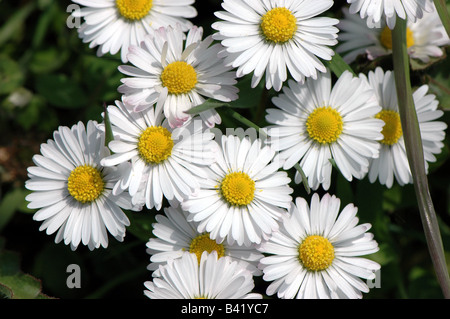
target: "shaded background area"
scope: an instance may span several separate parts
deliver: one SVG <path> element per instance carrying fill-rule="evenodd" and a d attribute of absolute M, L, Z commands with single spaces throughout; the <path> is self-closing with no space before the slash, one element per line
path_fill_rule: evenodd
<path fill-rule="evenodd" d="M 27 166 L 33 165 L 31 158 L 60 125 L 71 126 L 79 121 L 100 120 L 103 104 L 111 104 L 121 96 L 116 92 L 122 75 L 116 68 L 122 64 L 117 56 L 96 57 L 95 50 L 82 43 L 75 29 L 67 27 L 69 16 L 67 8 L 71 1 L 36 0 L 4 1 L 0 2 L 0 296 L 7 296 L 11 292 L 1 284 L 5 279 L 22 288 L 15 297 L 46 296 L 58 298 L 143 298 L 143 282 L 151 279 L 151 273 L 145 269 L 150 260 L 145 251 L 145 244 L 151 235 L 151 225 L 157 212 L 145 210 L 137 213 L 128 213 L 131 223 L 124 241 L 120 243 L 111 238 L 108 249 L 89 250 L 81 245 L 75 252 L 63 244 L 54 244 L 54 235 L 49 236 L 39 230 L 40 223 L 31 220 L 33 211 L 28 209 L 24 198 L 28 192 L 24 187 Z M 360 222 L 370 222 L 381 251 L 370 257 L 382 265 L 376 287 L 363 298 L 441 298 L 440 289 L 436 281 L 427 249 L 412 186 L 386 188 L 376 184 L 370 184 L 366 179 L 349 183 L 334 171 L 332 186 L 329 191 L 342 199 L 342 206 L 353 201 L 359 208 Z M 436 163 L 431 164 L 429 179 L 432 195 L 441 225 L 443 239 L 448 261 L 450 261 L 450 199 L 449 135 L 447 131 L 446 144 Z M 428 82 L 432 93 L 436 94 L 445 113 L 443 120 L 450 125 L 450 59 L 445 57 L 426 67 L 412 71 L 412 81 L 415 86 Z M 264 127 L 264 107 L 270 107 L 270 97 L 276 94 L 270 90 L 265 97 L 261 85 L 251 91 L 248 76 L 239 80 L 240 98 L 234 105 L 239 113 Z M 205 34 L 211 33 L 210 25 L 215 19 L 213 12 L 221 9 L 219 0 L 203 0 L 194 5 L 200 13 L 193 23 L 204 27 Z M 389 55 L 369 63 L 361 59 L 352 65 L 357 72 L 366 72 L 380 65 L 387 69 L 392 68 Z M 69 289 L 66 284 L 67 266 L 75 263 L 81 268 L 81 288 Z M 242 126 L 220 109 L 223 120 L 222 128 Z M 341 7 L 346 5 L 346 1 L 336 1 L 334 6 L 327 14 L 339 17 Z M 256 286 L 255 290 L 263 294 L 267 285 L 259 278 L 255 278 Z M 300 185 L 293 185 L 296 196 L 310 197 Z M 264 98 L 261 104 L 258 96 Z"/>

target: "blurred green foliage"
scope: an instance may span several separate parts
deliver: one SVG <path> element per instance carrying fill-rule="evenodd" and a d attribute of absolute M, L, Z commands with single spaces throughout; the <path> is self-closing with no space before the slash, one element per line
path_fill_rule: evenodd
<path fill-rule="evenodd" d="M 39 298 L 49 296 L 60 298 L 143 298 L 143 282 L 152 278 L 146 268 L 150 260 L 145 251 L 145 243 L 151 235 L 155 212 L 144 210 L 138 213 L 128 213 L 131 223 L 124 242 L 120 243 L 111 238 L 109 248 L 92 251 L 80 246 L 74 253 L 68 246 L 53 243 L 54 237 L 39 231 L 39 224 L 31 219 L 33 211 L 27 208 L 24 198 L 28 192 L 24 187 L 27 166 L 33 165 L 31 157 L 39 152 L 39 146 L 49 138 L 59 125 L 73 126 L 77 121 L 100 120 L 104 102 L 110 104 L 121 97 L 116 90 L 122 76 L 116 69 L 122 64 L 117 56 L 96 57 L 95 49 L 91 49 L 78 38 L 76 29 L 67 27 L 69 15 L 67 8 L 71 1 L 34 0 L 0 1 L 0 295 L 9 298 Z M 391 189 L 363 180 L 349 183 L 335 171 L 330 192 L 342 199 L 342 206 L 352 202 L 358 207 L 360 220 L 372 224 L 372 230 L 381 250 L 370 257 L 382 265 L 378 284 L 363 298 L 443 298 L 428 253 L 412 185 L 401 187 L 396 185 Z M 446 253 L 450 262 L 450 168 L 448 164 L 450 139 L 447 133 L 446 145 L 437 162 L 431 165 L 429 176 L 430 187 L 440 223 Z M 415 87 L 426 82 L 440 101 L 441 108 L 446 111 L 443 120 L 450 125 L 450 60 L 447 56 L 428 65 L 422 65 L 412 60 L 412 82 Z M 265 93 L 261 85 L 251 91 L 249 76 L 239 80 L 240 99 L 229 106 L 261 127 L 265 126 L 264 109 L 270 106 L 271 91 Z M 212 13 L 220 9 L 220 0 L 205 0 L 196 5 L 199 16 L 191 21 L 203 27 L 206 34 L 211 32 L 210 25 L 215 19 Z M 390 56 L 373 61 L 358 61 L 351 66 L 357 72 L 366 72 L 379 65 L 385 68 L 391 68 Z M 67 268 L 71 263 L 81 266 L 81 288 L 69 289 L 66 284 Z M 223 122 L 220 129 L 230 127 L 244 127 L 220 107 Z M 309 197 L 302 185 L 292 185 L 295 189 L 295 196 Z M 256 291 L 264 294 L 266 285 L 261 278 L 256 278 Z M 336 1 L 330 13 L 338 16 L 344 1 Z"/>

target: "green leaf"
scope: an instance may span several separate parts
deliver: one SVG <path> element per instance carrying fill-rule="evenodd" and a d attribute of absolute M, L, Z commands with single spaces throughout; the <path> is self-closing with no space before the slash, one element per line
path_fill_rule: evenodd
<path fill-rule="evenodd" d="M 41 290 L 42 286 L 40 280 L 30 275 L 23 273 L 20 268 L 20 259 L 18 254 L 0 248 L 0 295 L 10 299 L 28 299 L 45 298 L 45 296 Z"/>
<path fill-rule="evenodd" d="M 43 111 L 40 106 L 41 101 L 38 96 L 33 96 L 27 104 L 22 108 L 17 110 L 16 117 L 17 123 L 21 125 L 25 130 L 29 130 L 32 126 L 37 124 L 41 122 L 40 120 L 42 120 L 40 116 L 42 111 Z"/>
<path fill-rule="evenodd" d="M 25 5 L 17 10 L 3 25 L 0 29 L 0 47 L 5 43 L 20 29 L 25 25 L 25 21 L 32 12 L 35 9 L 36 5 L 35 1 L 30 1 Z"/>
<path fill-rule="evenodd" d="M 22 273 L 19 269 L 19 257 L 14 253 L 6 251 L 1 254 L 0 259 L 0 284 L 4 287 L 8 289 L 9 293 L 8 298 L 15 299 L 32 299 L 37 297 L 40 292 L 41 288 L 40 282 L 36 279 L 28 275 Z"/>
<path fill-rule="evenodd" d="M 22 206 L 25 201 L 26 191 L 20 188 L 15 188 L 9 192 L 1 199 L 0 206 L 0 231 L 5 227 L 13 216 L 16 211 Z"/>
<path fill-rule="evenodd" d="M 46 6 L 41 13 L 37 22 L 35 26 L 32 41 L 32 47 L 35 48 L 39 47 L 44 42 L 47 31 L 51 22 L 55 20 L 55 16 L 57 12 L 58 6 L 56 2 L 53 2 Z"/>
<path fill-rule="evenodd" d="M 447 57 L 444 49 L 443 51 L 443 55 L 440 57 L 430 57 L 430 59 L 428 62 L 424 62 L 418 59 L 415 59 L 411 57 L 409 58 L 410 62 L 411 69 L 415 71 L 420 70 L 424 70 L 430 67 L 437 62 L 444 61 Z"/>
<path fill-rule="evenodd" d="M 68 51 L 61 51 L 59 48 L 51 47 L 47 48 L 37 51 L 32 57 L 30 63 L 29 68 L 33 73 L 38 74 L 45 73 L 49 73 L 54 71 L 61 67 L 67 60 L 69 56 Z"/>
<path fill-rule="evenodd" d="M 23 73 L 20 68 L 17 62 L 5 55 L 0 55 L 0 94 L 6 94 L 10 93 L 18 88 L 22 86 L 25 78 Z"/>
<path fill-rule="evenodd" d="M 212 109 L 215 109 L 224 106 L 230 106 L 230 104 L 228 103 L 223 102 L 211 99 L 208 99 L 203 103 L 199 105 L 194 107 L 187 111 L 187 113 L 192 115 L 201 113 L 202 112 Z"/>
<path fill-rule="evenodd" d="M 343 73 L 347 71 L 351 72 L 354 76 L 356 76 L 355 72 L 353 70 L 342 58 L 337 52 L 334 52 L 334 54 L 331 60 L 327 61 L 328 66 L 333 73 L 338 77 Z"/>
<path fill-rule="evenodd" d="M 87 102 L 87 98 L 79 84 L 73 80 L 69 79 L 65 74 L 51 74 L 49 75 L 41 75 L 36 82 L 36 88 L 39 94 L 46 98 L 49 103 L 56 107 L 66 109 L 77 109 L 85 106 Z"/>
<path fill-rule="evenodd" d="M 121 83 L 121 79 L 124 75 L 116 70 L 120 64 L 121 66 L 121 62 L 116 60 L 87 55 L 89 56 L 82 56 L 79 67 L 79 72 L 76 76 L 78 82 L 83 83 L 83 87 L 87 88 L 89 92 L 89 98 L 92 102 L 101 106 L 104 102 L 109 103 L 121 98 L 119 92 L 118 94 L 117 88 Z"/>

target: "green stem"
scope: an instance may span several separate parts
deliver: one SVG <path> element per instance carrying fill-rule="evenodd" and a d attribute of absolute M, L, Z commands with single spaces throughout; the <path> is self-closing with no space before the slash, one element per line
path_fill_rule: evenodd
<path fill-rule="evenodd" d="M 111 124 L 109 117 L 108 111 L 107 110 L 107 106 L 105 102 L 103 106 L 104 110 L 104 116 L 105 134 L 105 146 L 108 147 L 109 142 L 113 140 L 114 140 Z"/>
<path fill-rule="evenodd" d="M 396 25 L 392 33 L 393 39 L 393 64 L 399 111 L 400 115 L 406 150 L 410 168 L 413 178 L 414 187 L 420 214 L 428 247 L 436 274 L 444 296 L 448 300 L 450 297 L 450 281 L 445 259 L 444 251 L 438 223 L 430 193 L 425 168 L 425 162 L 422 141 L 416 111 L 412 94 L 410 79 L 409 59 L 406 44 L 406 21 L 402 19 L 397 19 Z"/>
<path fill-rule="evenodd" d="M 267 138 L 267 135 L 258 125 L 241 115 L 232 108 L 230 107 L 225 107 L 224 109 L 229 115 L 229 116 L 243 124 L 247 126 L 248 127 L 253 128 L 258 131 L 258 132 L 261 136 L 262 137 Z"/>
<path fill-rule="evenodd" d="M 434 3 L 439 16 L 444 27 L 449 37 L 450 37 L 450 17 L 446 7 L 446 1 L 444 0 L 434 0 Z"/>
<path fill-rule="evenodd" d="M 299 163 L 296 163 L 294 166 L 297 171 L 300 175 L 302 180 L 302 183 L 308 195 L 309 194 L 311 193 L 311 190 L 309 186 L 307 178 Z"/>
<path fill-rule="evenodd" d="M 354 76 L 356 76 L 355 72 L 353 70 L 343 59 L 338 52 L 334 52 L 334 54 L 331 60 L 329 61 L 328 62 L 328 66 L 333 73 L 338 77 L 344 72 L 347 71 L 351 72 Z"/>

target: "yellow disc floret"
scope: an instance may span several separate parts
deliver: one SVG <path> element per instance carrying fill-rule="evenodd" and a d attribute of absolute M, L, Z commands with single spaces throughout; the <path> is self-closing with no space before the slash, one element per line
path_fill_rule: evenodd
<path fill-rule="evenodd" d="M 334 252 L 334 248 L 328 239 L 322 236 L 312 235 L 305 238 L 299 246 L 299 259 L 305 268 L 311 271 L 321 271 L 327 269 L 331 265 L 333 261 L 335 256 Z"/>
<path fill-rule="evenodd" d="M 206 233 L 196 236 L 191 242 L 189 249 L 189 253 L 195 253 L 197 257 L 198 262 L 200 263 L 201 256 L 203 252 L 212 253 L 210 252 L 216 251 L 219 258 L 225 256 L 225 249 L 223 244 L 218 243 L 210 238 L 210 233 Z"/>
<path fill-rule="evenodd" d="M 392 50 L 392 32 L 387 26 L 381 31 L 380 36 L 380 42 L 386 49 L 391 50 Z M 407 27 L 406 34 L 406 42 L 407 48 L 409 48 L 414 45 L 414 35 L 412 31 L 408 28 Z"/>
<path fill-rule="evenodd" d="M 306 123 L 307 131 L 310 137 L 319 143 L 323 144 L 327 144 L 335 142 L 339 137 L 343 130 L 343 122 L 342 117 L 339 112 L 334 109 L 330 107 L 321 107 L 314 110 L 308 117 Z"/>
<path fill-rule="evenodd" d="M 138 142 L 138 150 L 139 154 L 144 161 L 149 164 L 156 164 L 160 163 L 168 158 L 171 154 L 174 144 L 172 139 L 171 134 L 167 129 L 161 126 L 151 126 L 141 133 Z"/>
<path fill-rule="evenodd" d="M 89 165 L 83 165 L 75 168 L 70 174 L 68 181 L 67 187 L 70 195 L 76 200 L 82 203 L 88 203 L 93 201 L 97 199 L 102 193 L 104 189 L 104 182 L 101 174 L 99 170 Z"/>
<path fill-rule="evenodd" d="M 402 131 L 400 116 L 398 112 L 391 110 L 383 110 L 376 115 L 376 118 L 383 120 L 385 124 L 383 127 L 382 132 L 384 138 L 381 141 L 382 144 L 391 145 L 396 144 L 403 134 Z"/>
<path fill-rule="evenodd" d="M 261 29 L 263 34 L 267 40 L 277 43 L 283 43 L 293 38 L 294 35 L 297 29 L 296 18 L 291 11 L 283 7 L 277 7 L 269 11 L 262 17 L 261 24 Z"/>
<path fill-rule="evenodd" d="M 197 74 L 194 68 L 189 64 L 183 61 L 177 61 L 167 65 L 164 69 L 161 75 L 161 79 L 163 86 L 168 88 L 168 92 L 172 94 L 181 94 L 190 92 L 194 88 L 197 83 Z"/>
<path fill-rule="evenodd" d="M 143 18 L 148 14 L 152 7 L 152 0 L 116 0 L 116 6 L 118 11 L 121 16 L 127 19 L 132 20 L 139 20 Z"/>
<path fill-rule="evenodd" d="M 223 179 L 220 185 L 220 191 L 225 200 L 230 204 L 234 206 L 243 206 L 247 205 L 251 203 L 254 197 L 255 189 L 255 183 L 246 173 L 242 172 L 233 172 L 226 175 Z"/>

